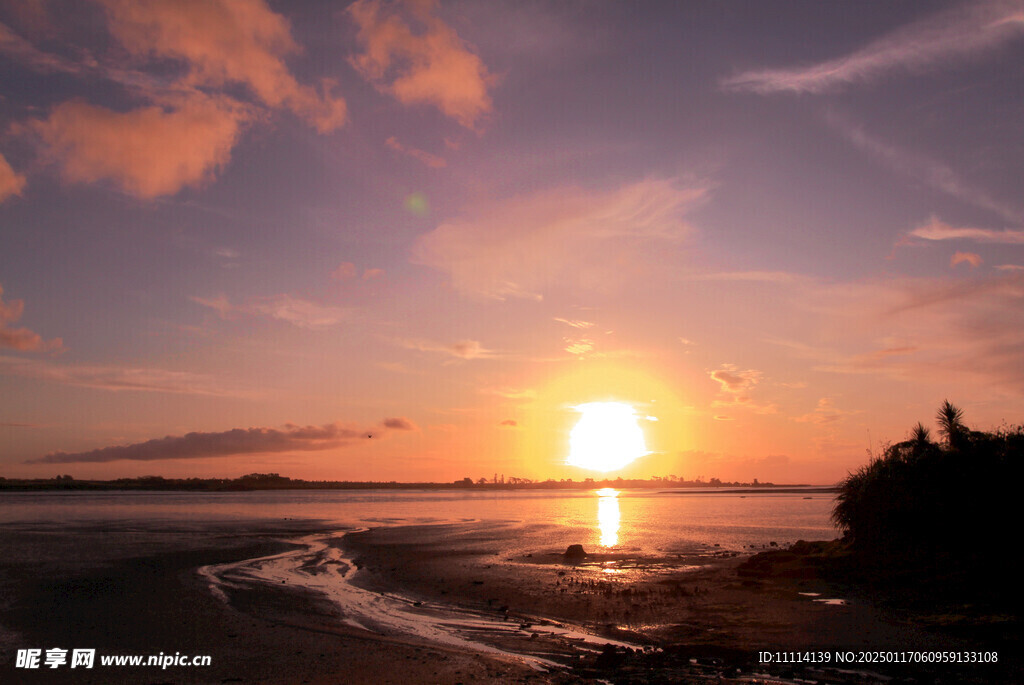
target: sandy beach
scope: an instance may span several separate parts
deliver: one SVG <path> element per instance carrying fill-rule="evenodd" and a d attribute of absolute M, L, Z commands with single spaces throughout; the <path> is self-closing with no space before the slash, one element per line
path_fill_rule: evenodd
<path fill-rule="evenodd" d="M 709 549 L 691 556 L 637 557 L 621 553 L 566 560 L 558 548 L 522 549 L 503 525 L 400 526 L 347 533 L 306 523 L 257 526 L 240 522 L 205 531 L 154 529 L 127 525 L 120 531 L 82 526 L 69 530 L 10 530 L 2 538 L 3 682 L 134 683 L 326 683 L 611 682 L 764 682 L 769 675 L 778 681 L 875 682 L 914 676 L 918 683 L 955 675 L 958 682 L 999 682 L 1007 676 L 1009 653 L 1001 664 L 966 667 L 855 668 L 852 675 L 814 666 L 758 665 L 758 651 L 873 650 L 964 650 L 996 647 L 928 629 L 854 591 L 818 579 L 754 576 L 738 572 L 751 551 Z M 211 655 L 210 667 L 97 667 L 91 670 L 13 668 L 17 648 L 95 648 L 98 654 L 170 654 Z M 608 641 L 633 648 L 606 648 Z"/>

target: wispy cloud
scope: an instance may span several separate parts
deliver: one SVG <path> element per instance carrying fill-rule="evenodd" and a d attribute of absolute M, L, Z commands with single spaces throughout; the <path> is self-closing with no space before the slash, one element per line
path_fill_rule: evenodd
<path fill-rule="evenodd" d="M 465 360 L 493 358 L 499 355 L 496 351 L 484 348 L 479 341 L 470 339 L 459 340 L 453 343 L 443 343 L 421 339 L 400 339 L 396 341 L 402 347 L 421 351 L 443 353 Z"/>
<path fill-rule="evenodd" d="M 413 158 L 432 168 L 444 168 L 447 164 L 446 159 L 417 148 L 407 146 L 398 141 L 396 137 L 392 136 L 385 140 L 385 143 L 390 149 Z"/>
<path fill-rule="evenodd" d="M 510 298 L 542 299 L 544 290 L 556 284 L 590 288 L 607 287 L 629 276 L 630 249 L 657 241 L 669 243 L 682 239 L 690 229 L 682 217 L 707 197 L 710 188 L 705 184 L 684 185 L 675 179 L 649 179 L 603 192 L 587 191 L 577 188 L 563 188 L 477 205 L 422 237 L 414 247 L 412 260 L 448 273 L 454 287 L 466 294 L 502 300 Z"/>
<path fill-rule="evenodd" d="M 810 66 L 746 71 L 725 79 L 720 83 L 726 90 L 747 91 L 763 94 L 782 92 L 815 94 L 842 89 L 853 84 L 868 83 L 895 73 L 917 73 L 940 67 L 955 61 L 976 58 L 1024 34 L 1024 4 L 1017 0 L 995 0 L 987 2 L 965 3 L 958 7 L 938 13 L 892 32 L 847 55 Z"/>
<path fill-rule="evenodd" d="M 298 426 L 287 423 L 283 429 L 265 428 L 234 429 L 221 432 L 194 432 L 181 436 L 171 436 L 128 445 L 107 447 L 79 453 L 56 452 L 25 462 L 50 464 L 59 463 L 106 462 L 121 460 L 150 461 L 173 459 L 195 459 L 259 453 L 278 453 L 298 451 L 320 451 L 342 447 L 358 440 L 372 438 L 384 430 L 414 430 L 415 426 L 405 418 L 384 419 L 379 427 L 360 430 L 334 423 L 321 426 Z"/>
<path fill-rule="evenodd" d="M 584 330 L 588 329 L 596 325 L 592 322 L 576 319 L 568 319 L 556 317 L 553 320 L 577 329 Z"/>
<path fill-rule="evenodd" d="M 986 396 L 996 389 L 1024 396 L 1024 370 L 1019 361 L 1024 358 L 1024 269 L 998 270 L 970 278 L 946 279 L 907 278 L 864 281 L 852 284 L 820 284 L 802 296 L 822 326 L 815 336 L 822 340 L 834 340 L 835 348 L 784 342 L 794 355 L 809 360 L 815 370 L 848 374 L 873 374 L 915 382 L 919 384 L 957 382 L 965 394 L 973 389 L 979 395 Z"/>
<path fill-rule="evenodd" d="M 0 355 L 0 373 L 20 376 L 75 386 L 112 391 L 134 391 L 230 397 L 252 396 L 252 393 L 230 388 L 209 375 L 151 367 L 78 364 L 62 364 L 44 360 L 5 356 Z"/>
<path fill-rule="evenodd" d="M 7 348 L 19 351 L 46 351 L 59 350 L 64 346 L 61 338 L 55 338 L 49 341 L 44 341 L 41 335 L 25 327 L 17 328 L 12 328 L 7 325 L 18 321 L 24 312 L 24 301 L 19 299 L 3 302 L 3 288 L 0 284 L 0 348 Z"/>
<path fill-rule="evenodd" d="M 354 263 L 350 262 L 342 262 L 331 274 L 332 279 L 341 281 L 350 280 L 356 277 L 357 269 Z"/>
<path fill-rule="evenodd" d="M 377 362 L 373 366 L 392 373 L 405 374 L 416 374 L 421 373 L 410 369 L 405 365 L 399 362 Z"/>
<path fill-rule="evenodd" d="M 564 341 L 565 345 L 564 350 L 573 356 L 582 357 L 593 351 L 595 347 L 594 340 L 587 338 L 579 338 L 575 339 L 565 338 Z"/>
<path fill-rule="evenodd" d="M 0 22 L 0 51 L 16 62 L 37 71 L 50 73 L 59 72 L 74 74 L 80 74 L 89 69 L 89 67 L 75 63 L 62 57 L 44 52 L 36 48 L 32 43 L 16 33 L 4 24 Z"/>
<path fill-rule="evenodd" d="M 825 118 L 829 125 L 856 146 L 882 162 L 895 171 L 976 207 L 990 211 L 1008 221 L 1019 222 L 1024 218 L 1024 212 L 1018 207 L 995 198 L 985 190 L 966 181 L 946 164 L 890 143 L 884 142 L 866 132 L 862 125 L 854 122 L 846 116 L 831 110 Z"/>
<path fill-rule="evenodd" d="M 339 325 L 349 317 L 349 310 L 330 306 L 322 305 L 285 294 L 270 297 L 256 298 L 245 304 L 232 304 L 226 296 L 222 295 L 212 298 L 190 297 L 193 302 L 215 310 L 223 318 L 230 318 L 236 314 L 261 316 L 285 322 L 300 328 L 311 330 L 324 330 Z"/>
<path fill-rule="evenodd" d="M 815 409 L 809 413 L 799 416 L 793 417 L 793 421 L 801 423 L 813 423 L 821 425 L 835 423 L 856 412 L 842 410 L 837 408 L 832 398 L 820 398 Z"/>
<path fill-rule="evenodd" d="M 736 272 L 719 272 L 688 275 L 688 280 L 707 281 L 723 281 L 769 283 L 794 283 L 806 280 L 803 276 L 794 273 L 777 271 L 740 271 Z"/>
<path fill-rule="evenodd" d="M 908 233 L 907 237 L 932 241 L 963 240 L 982 243 L 1016 245 L 1024 245 L 1024 230 L 996 230 L 972 227 L 955 227 L 943 222 L 936 217 L 932 217 L 927 223 L 917 227 Z"/>
<path fill-rule="evenodd" d="M 331 279 L 339 281 L 349 281 L 355 279 L 358 275 L 359 268 L 352 262 L 342 262 L 331 274 Z M 383 276 L 385 270 L 377 268 L 367 268 L 363 270 L 361 277 L 363 281 L 369 281 Z"/>
<path fill-rule="evenodd" d="M 348 7 L 348 12 L 359 28 L 358 38 L 364 51 L 350 60 L 358 72 L 380 90 L 389 93 L 405 105 L 424 104 L 432 105 L 467 128 L 475 128 L 480 118 L 491 111 L 492 103 L 488 90 L 493 80 L 482 60 L 472 51 L 453 29 L 436 16 L 437 2 L 428 0 L 389 4 L 376 0 L 359 0 Z"/>
<path fill-rule="evenodd" d="M 537 395 L 535 390 L 528 388 L 492 388 L 482 390 L 481 392 L 497 395 L 506 399 L 514 400 L 529 401 L 536 399 Z"/>

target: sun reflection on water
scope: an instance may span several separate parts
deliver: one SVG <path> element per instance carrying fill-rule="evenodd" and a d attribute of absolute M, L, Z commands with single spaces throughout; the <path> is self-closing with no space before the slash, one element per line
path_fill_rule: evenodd
<path fill-rule="evenodd" d="M 619 491 L 611 488 L 604 488 L 597 491 L 598 499 L 598 524 L 601 535 L 600 544 L 605 547 L 615 546 L 618 542 L 618 533 L 620 525 L 620 514 L 618 498 Z"/>

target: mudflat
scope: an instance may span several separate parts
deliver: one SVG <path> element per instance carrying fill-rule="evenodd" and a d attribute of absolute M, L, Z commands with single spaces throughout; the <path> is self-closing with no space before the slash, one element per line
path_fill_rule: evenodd
<path fill-rule="evenodd" d="M 760 681 L 883 682 L 886 678 L 970 682 L 1008 682 L 1018 675 L 1014 654 L 1002 652 L 999 664 L 937 665 L 857 665 L 840 670 L 825 664 L 759 663 L 759 652 L 963 651 L 996 649 L 983 638 L 936 630 L 856 589 L 806 574 L 743 573 L 752 551 L 709 548 L 689 554 L 658 555 L 586 550 L 586 556 L 565 555 L 563 545 L 524 548 L 511 527 L 478 523 L 385 527 L 355 533 L 306 522 L 238 522 L 180 527 L 124 523 L 117 526 L 13 527 L 0 536 L 1 682 L 134 683 L 345 683 L 590 682 L 751 682 Z M 425 623 L 438 622 L 462 640 L 458 645 L 378 626 L 301 580 L 332 572 L 373 601 L 400 603 L 397 609 Z M 96 649 L 98 663 L 91 669 L 16 668 L 17 649 Z M 210 655 L 209 666 L 99 666 L 99 655 L 155 655 Z M 294 573 L 273 583 L 246 572 L 281 554 L 295 561 Z M 343 555 L 352 568 L 341 578 L 345 564 L 314 565 L 302 542 L 314 538 Z M 200 568 L 238 565 L 217 592 Z"/>

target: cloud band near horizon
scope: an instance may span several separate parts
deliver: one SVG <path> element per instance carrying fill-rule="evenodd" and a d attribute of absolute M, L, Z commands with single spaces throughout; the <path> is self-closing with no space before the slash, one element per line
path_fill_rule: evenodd
<path fill-rule="evenodd" d="M 406 417 L 385 418 L 378 427 L 365 430 L 344 427 L 337 422 L 320 426 L 297 426 L 287 423 L 283 430 L 261 427 L 214 432 L 192 432 L 182 436 L 169 436 L 121 446 L 112 446 L 79 453 L 55 452 L 23 462 L 27 464 L 99 463 L 121 460 L 148 461 L 218 457 L 255 453 L 277 453 L 293 451 L 319 451 L 343 446 L 357 439 L 370 439 L 376 433 L 394 430 L 416 430 L 415 424 Z"/>

